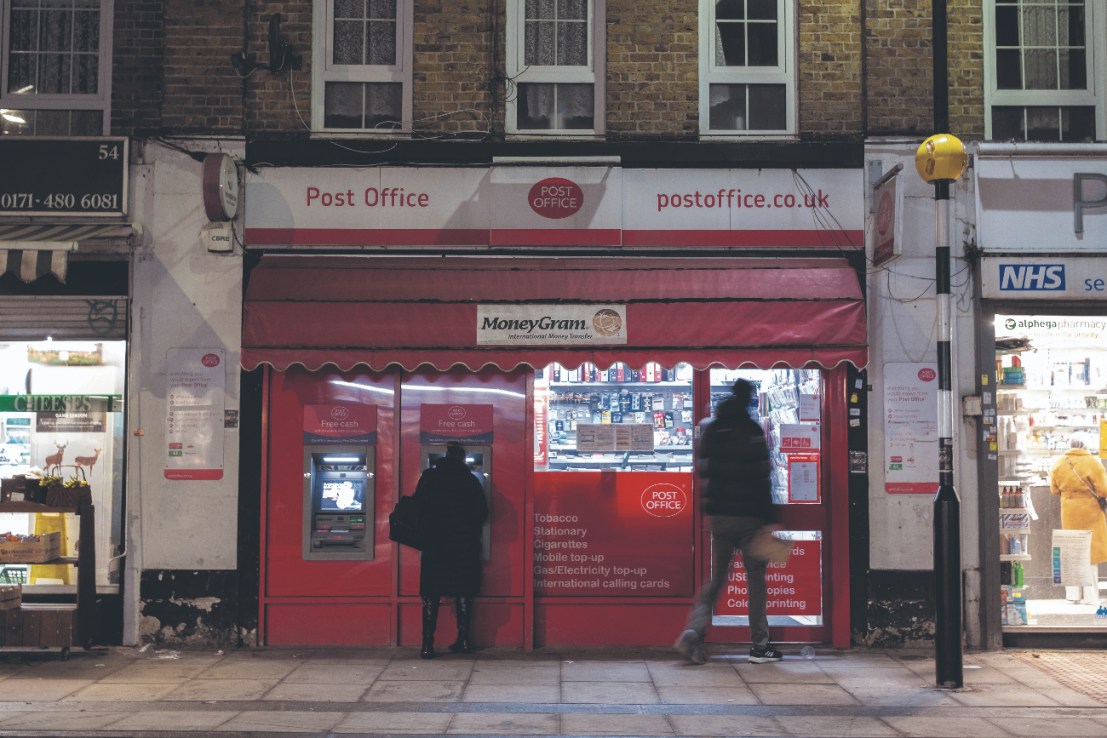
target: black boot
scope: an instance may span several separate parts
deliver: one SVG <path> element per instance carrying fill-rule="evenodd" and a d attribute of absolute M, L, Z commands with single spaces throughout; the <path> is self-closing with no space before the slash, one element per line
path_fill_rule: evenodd
<path fill-rule="evenodd" d="M 434 646 L 434 637 L 439 607 L 439 597 L 422 597 L 422 647 L 420 653 L 421 658 L 430 659 L 435 657 Z"/>
<path fill-rule="evenodd" d="M 470 641 L 470 632 L 473 601 L 473 597 L 457 597 L 455 600 L 458 631 L 457 640 L 448 647 L 451 652 L 468 654 L 472 652 L 472 645 Z"/>

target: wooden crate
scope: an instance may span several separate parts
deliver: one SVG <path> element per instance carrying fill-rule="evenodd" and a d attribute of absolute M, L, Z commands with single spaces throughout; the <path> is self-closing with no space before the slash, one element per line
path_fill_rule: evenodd
<path fill-rule="evenodd" d="M 14 541 L 0 540 L 0 563 L 44 563 L 52 561 L 61 556 L 61 532 L 50 532 L 37 535 L 38 541 Z"/>
<path fill-rule="evenodd" d="M 16 609 L 20 607 L 22 603 L 22 586 L 19 584 L 10 584 L 8 585 L 0 585 L 0 610 L 7 610 Z"/>
<path fill-rule="evenodd" d="M 58 647 L 67 648 L 74 645 L 76 610 L 76 606 L 72 604 L 24 603 L 19 609 L 0 610 L 0 646 L 9 647 Z"/>

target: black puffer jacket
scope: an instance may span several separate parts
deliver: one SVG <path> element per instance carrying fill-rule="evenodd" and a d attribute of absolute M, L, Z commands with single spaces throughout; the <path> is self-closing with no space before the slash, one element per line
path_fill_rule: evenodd
<path fill-rule="evenodd" d="M 771 467 L 764 431 L 737 399 L 731 397 L 719 403 L 714 420 L 707 425 L 700 442 L 700 452 L 697 468 L 704 481 L 704 506 L 706 514 L 713 515 L 756 517 L 774 523 L 778 516 L 772 501 L 770 473 Z"/>
<path fill-rule="evenodd" d="M 421 560 L 420 594 L 424 596 L 472 596 L 479 593 L 481 582 L 481 543 L 482 527 L 489 513 L 482 486 L 464 462 L 443 457 L 422 474 L 413 497 L 418 502 L 426 540 Z"/>

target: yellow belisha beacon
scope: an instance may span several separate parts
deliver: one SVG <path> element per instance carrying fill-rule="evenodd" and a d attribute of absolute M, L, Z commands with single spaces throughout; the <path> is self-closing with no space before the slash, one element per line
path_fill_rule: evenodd
<path fill-rule="evenodd" d="M 917 171 L 923 180 L 929 182 L 946 180 L 951 181 L 959 179 L 968 164 L 968 154 L 964 145 L 958 138 L 950 134 L 935 134 L 926 139 L 917 150 L 915 160 Z"/>

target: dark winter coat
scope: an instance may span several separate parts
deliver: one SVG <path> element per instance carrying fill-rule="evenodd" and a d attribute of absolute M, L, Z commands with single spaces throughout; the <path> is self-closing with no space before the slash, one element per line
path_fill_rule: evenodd
<path fill-rule="evenodd" d="M 704 510 L 707 515 L 756 517 L 769 522 L 776 522 L 777 513 L 772 501 L 771 486 L 771 466 L 768 449 L 763 429 L 734 398 L 728 398 L 717 406 L 715 419 L 708 424 L 701 438 L 697 468 L 704 482 Z"/>
<path fill-rule="evenodd" d="M 422 474 L 413 497 L 418 503 L 426 541 L 421 557 L 420 591 L 421 596 L 473 596 L 479 592 L 481 583 L 481 544 L 482 526 L 489 515 L 483 487 L 465 463 L 443 457 Z"/>

